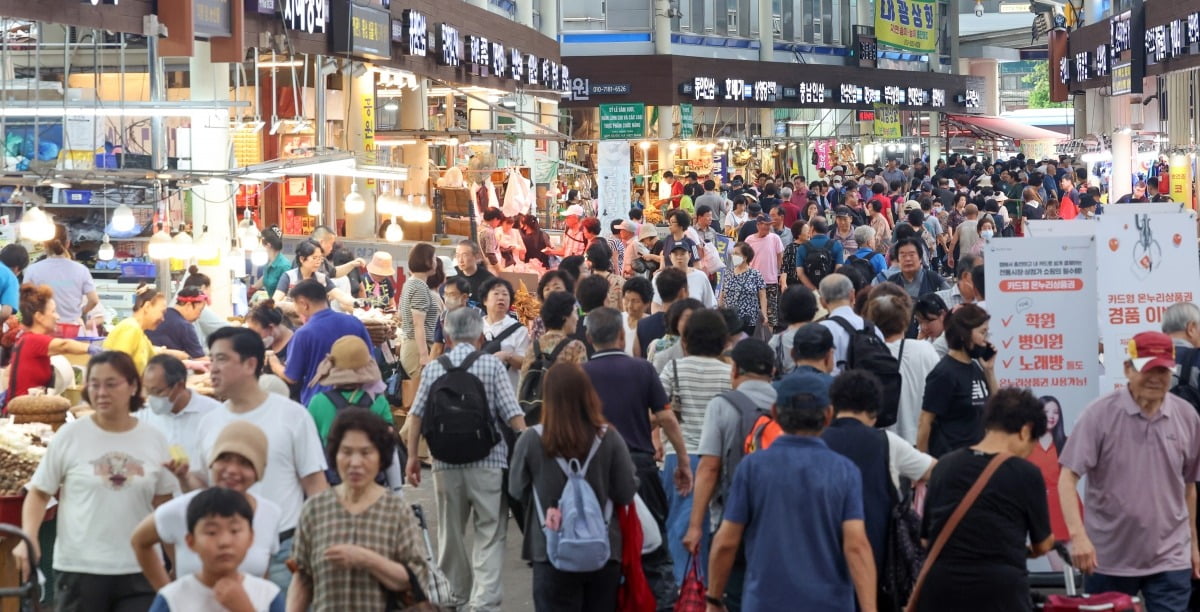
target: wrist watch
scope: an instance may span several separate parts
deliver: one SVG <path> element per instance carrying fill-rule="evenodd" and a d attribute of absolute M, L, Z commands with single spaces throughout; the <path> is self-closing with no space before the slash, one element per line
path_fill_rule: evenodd
<path fill-rule="evenodd" d="M 705 597 L 706 603 L 724 608 L 725 605 L 723 599 L 706 593 Z"/>

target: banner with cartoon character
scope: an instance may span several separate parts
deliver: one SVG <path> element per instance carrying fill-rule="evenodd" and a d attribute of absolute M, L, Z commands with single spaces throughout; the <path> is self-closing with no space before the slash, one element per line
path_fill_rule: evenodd
<path fill-rule="evenodd" d="M 1200 286 L 1200 265 L 1197 248 L 1196 213 L 1175 203 L 1165 213 L 1163 205 L 1110 205 L 1098 221 L 1096 240 L 1099 287 L 1098 313 L 1104 352 L 1106 383 L 1119 384 L 1123 381 L 1123 365 L 1126 359 L 1126 346 L 1133 336 L 1141 331 L 1161 330 L 1163 314 L 1171 305 L 1181 302 L 1195 302 Z"/>

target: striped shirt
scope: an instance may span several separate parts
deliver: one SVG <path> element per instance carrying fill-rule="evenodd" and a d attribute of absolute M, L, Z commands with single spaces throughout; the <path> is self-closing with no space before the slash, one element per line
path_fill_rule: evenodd
<path fill-rule="evenodd" d="M 413 311 L 420 311 L 425 313 L 424 326 L 426 344 L 432 344 L 440 314 L 440 303 L 434 297 L 425 280 L 415 277 L 409 277 L 402 287 L 399 310 L 401 317 L 401 325 L 402 335 L 405 340 L 415 340 L 415 332 Z"/>
<path fill-rule="evenodd" d="M 689 453 L 696 453 L 699 447 L 703 423 L 708 404 L 716 396 L 722 392 L 731 388 L 730 372 L 731 366 L 715 357 L 689 356 L 669 362 L 661 371 L 660 380 L 669 398 L 679 400 L 680 412 L 676 416 L 680 418 L 684 441 Z M 674 454 L 673 447 L 664 442 L 668 454 Z"/>
<path fill-rule="evenodd" d="M 518 403 L 505 366 L 493 355 L 480 355 L 467 371 L 482 382 L 497 427 L 504 427 L 509 420 L 523 413 Z M 488 456 L 476 462 L 464 464 L 444 463 L 433 457 L 433 471 L 456 469 L 483 468 L 507 469 L 507 445 L 502 437 L 492 448 Z M 446 371 L 438 360 L 432 360 L 423 370 L 410 414 L 424 418 L 430 391 L 433 385 Z M 468 344 L 458 344 L 445 354 L 451 363 L 458 365 L 476 348 Z M 728 380 L 728 369 L 725 376 Z"/>

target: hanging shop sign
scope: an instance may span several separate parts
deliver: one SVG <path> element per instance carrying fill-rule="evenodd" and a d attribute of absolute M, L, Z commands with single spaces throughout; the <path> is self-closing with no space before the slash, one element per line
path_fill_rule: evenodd
<path fill-rule="evenodd" d="M 406 54 L 419 57 L 427 56 L 429 45 L 429 34 L 426 16 L 415 10 L 407 9 L 402 13 L 400 39 L 393 42 L 400 42 L 403 50 Z M 392 29 L 395 30 L 395 22 Z"/>
<path fill-rule="evenodd" d="M 590 78 L 575 77 L 570 80 L 569 85 L 563 95 L 564 99 L 575 101 L 587 101 L 592 96 L 627 95 L 631 92 L 631 85 L 627 83 L 591 83 Z"/>
<path fill-rule="evenodd" d="M 444 66 L 457 67 L 461 65 L 461 41 L 459 30 L 455 27 L 445 23 L 439 24 L 437 40 L 438 50 L 438 63 Z"/>
<path fill-rule="evenodd" d="M 600 123 L 600 140 L 617 140 L 640 139 L 644 137 L 645 131 L 645 103 L 629 103 L 627 104 L 603 104 L 599 105 Z"/>
<path fill-rule="evenodd" d="M 363 149 L 368 155 L 372 155 L 376 149 L 375 144 L 375 129 L 376 131 L 375 106 L 376 102 L 374 92 L 361 95 L 361 108 L 363 139 Z M 366 183 L 368 188 L 374 188 L 375 184 L 375 179 L 367 179 Z"/>
<path fill-rule="evenodd" d="M 1133 68 L 1131 62 L 1124 62 L 1113 66 L 1111 78 L 1111 95 L 1121 95 L 1133 93 Z"/>
<path fill-rule="evenodd" d="M 345 2 L 333 0 L 331 8 L 332 42 L 332 52 L 370 59 L 391 59 L 391 22 L 388 11 L 375 7 L 357 4 L 351 0 Z"/>
<path fill-rule="evenodd" d="M 1145 9 L 1142 0 L 1133 0 L 1130 9 L 1119 15 L 1109 18 L 1110 36 L 1109 49 L 1112 74 L 1113 95 L 1128 94 L 1142 94 L 1145 71 L 1147 46 L 1145 40 L 1148 36 L 1145 26 Z M 1121 86 L 1118 90 L 1118 78 L 1121 82 Z"/>
<path fill-rule="evenodd" d="M 1147 64 L 1151 65 L 1198 52 L 1197 46 L 1200 42 L 1200 12 L 1193 12 L 1185 17 L 1172 20 L 1165 24 L 1147 28 L 1145 34 L 1145 55 Z"/>
<path fill-rule="evenodd" d="M 730 78 L 722 79 L 706 76 L 700 76 L 695 78 L 689 83 L 685 83 L 680 86 L 680 94 L 692 96 L 695 101 L 714 101 L 737 102 L 743 101 L 762 102 L 774 102 L 781 98 L 779 84 L 775 81 L 752 81 Z"/>
<path fill-rule="evenodd" d="M 896 106 L 887 104 L 874 104 L 874 119 L 873 128 L 875 137 L 890 139 L 899 139 L 902 135 L 902 131 L 899 111 Z"/>
<path fill-rule="evenodd" d="M 936 0 L 878 0 L 876 4 L 875 25 L 875 32 L 878 44 L 906 50 L 922 52 L 931 52 L 936 49 L 937 39 L 936 15 L 937 9 Z"/>
<path fill-rule="evenodd" d="M 282 13 L 284 23 L 288 29 L 314 34 L 326 32 L 327 6 L 325 0 L 283 0 Z"/>
<path fill-rule="evenodd" d="M 1176 153 L 1171 155 L 1169 162 L 1169 194 L 1172 200 L 1180 203 L 1189 208 L 1193 208 L 1192 167 L 1190 158 L 1186 155 L 1181 153 Z"/>
<path fill-rule="evenodd" d="M 1069 94 L 1069 86 L 1070 78 L 1068 73 L 1067 78 L 1061 78 L 1062 61 L 1069 53 L 1069 35 L 1065 30 L 1056 29 L 1050 32 L 1048 39 L 1048 64 L 1049 74 L 1058 74 L 1060 78 L 1049 78 L 1049 90 L 1050 100 L 1056 102 L 1065 102 Z"/>
<path fill-rule="evenodd" d="M 194 18 L 194 33 L 198 38 L 219 37 L 228 37 L 232 35 L 232 17 L 230 5 L 230 0 L 194 0 L 193 6 Z"/>
<path fill-rule="evenodd" d="M 694 124 L 694 107 L 690 104 L 680 104 L 680 138 L 687 139 L 693 138 L 695 133 Z"/>

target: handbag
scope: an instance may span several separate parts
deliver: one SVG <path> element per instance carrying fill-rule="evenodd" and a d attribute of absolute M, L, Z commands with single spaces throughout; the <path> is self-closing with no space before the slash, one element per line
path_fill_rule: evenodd
<path fill-rule="evenodd" d="M 645 576 L 642 564 L 642 552 L 643 542 L 641 526 L 634 504 L 629 504 L 616 510 L 622 538 L 622 547 L 621 566 L 622 578 L 619 588 L 616 612 L 655 612 L 657 604 L 653 593 Z"/>
<path fill-rule="evenodd" d="M 673 612 L 703 612 L 707 611 L 706 586 L 700 577 L 695 555 L 690 555 L 687 566 L 686 572 L 675 607 Z"/>
<path fill-rule="evenodd" d="M 919 601 L 920 592 L 929 572 L 952 534 L 994 474 L 1005 461 L 1013 456 L 1009 453 L 1002 452 L 993 457 L 971 488 L 957 506 L 945 525 L 931 548 L 915 584 L 910 598 L 904 612 L 915 612 Z"/>
<path fill-rule="evenodd" d="M 659 548 L 662 543 L 662 533 L 653 514 L 645 503 L 640 494 L 635 494 L 634 499 L 634 503 L 642 534 L 643 535 L 641 549 L 642 554 L 647 554 Z"/>
<path fill-rule="evenodd" d="M 671 363 L 672 367 L 672 371 L 673 387 L 670 399 L 670 407 L 676 418 L 679 423 L 683 424 L 682 407 L 682 401 L 679 392 L 680 388 L 678 374 L 678 367 L 676 359 L 672 359 Z"/>

